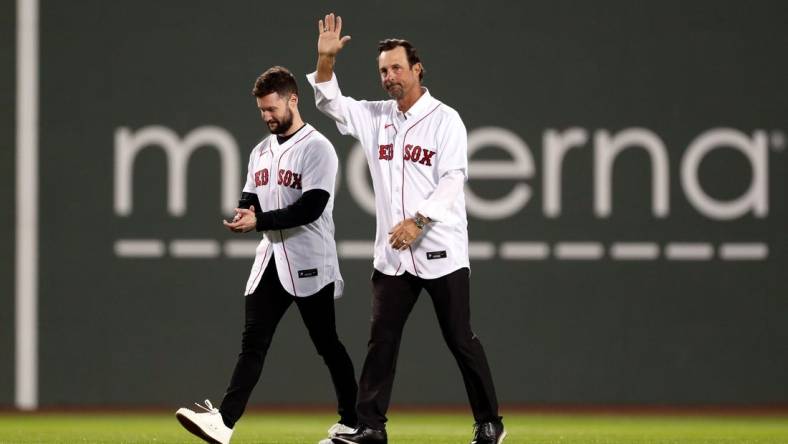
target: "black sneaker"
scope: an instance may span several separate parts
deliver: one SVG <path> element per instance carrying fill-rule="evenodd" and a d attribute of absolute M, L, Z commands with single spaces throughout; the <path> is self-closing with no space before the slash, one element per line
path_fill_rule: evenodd
<path fill-rule="evenodd" d="M 338 434 L 331 439 L 334 444 L 387 444 L 387 435 L 385 429 L 379 430 L 371 428 L 365 425 L 361 425 L 352 433 L 344 433 Z"/>
<path fill-rule="evenodd" d="M 501 421 L 489 421 L 487 422 L 476 423 L 474 426 L 474 437 L 470 444 L 501 444 L 506 436 L 506 432 Z"/>

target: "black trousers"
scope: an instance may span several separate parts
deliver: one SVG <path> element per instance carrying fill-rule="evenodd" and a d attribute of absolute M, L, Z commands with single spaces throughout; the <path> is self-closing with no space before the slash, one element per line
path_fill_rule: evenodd
<path fill-rule="evenodd" d="M 482 345 L 471 329 L 469 298 L 469 269 L 463 268 L 445 276 L 434 279 L 423 279 L 406 273 L 400 276 L 389 276 L 375 270 L 372 277 L 373 295 L 371 333 L 359 386 L 359 398 L 357 406 L 359 421 L 374 428 L 381 429 L 385 427 L 386 415 L 389 406 L 399 348 L 404 325 L 422 289 L 426 289 L 431 298 L 443 336 L 460 369 L 473 414 L 477 422 L 499 420 L 497 400 L 490 370 Z"/>
<path fill-rule="evenodd" d="M 272 257 L 255 291 L 247 296 L 245 302 L 245 325 L 242 337 L 242 347 L 228 388 L 219 409 L 226 425 L 232 427 L 242 416 L 253 389 L 260 378 L 266 355 L 279 322 L 294 300 L 312 341 L 329 370 L 337 397 L 340 422 L 353 427 L 357 422 L 355 407 L 357 388 L 352 361 L 338 337 L 336 330 L 334 303 L 334 284 L 329 284 L 317 293 L 308 297 L 293 297 L 282 286 L 277 275 L 275 263 Z"/>

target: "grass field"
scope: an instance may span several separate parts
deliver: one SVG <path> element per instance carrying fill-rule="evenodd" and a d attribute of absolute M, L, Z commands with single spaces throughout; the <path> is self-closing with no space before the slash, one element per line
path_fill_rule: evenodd
<path fill-rule="evenodd" d="M 578 415 L 546 414 L 506 414 L 505 423 L 509 434 L 505 444 L 557 443 L 568 444 L 729 443 L 775 444 L 788 442 L 788 416 L 735 416 L 731 415 L 699 416 L 586 414 Z M 183 430 L 172 414 L 17 414 L 0 414 L 0 443 L 197 443 L 201 442 Z M 315 444 L 325 436 L 324 432 L 336 417 L 326 414 L 276 414 L 249 412 L 237 426 L 232 443 Z M 469 443 L 472 431 L 471 420 L 466 414 L 404 413 L 393 412 L 388 426 L 389 442 L 393 444 Z"/>

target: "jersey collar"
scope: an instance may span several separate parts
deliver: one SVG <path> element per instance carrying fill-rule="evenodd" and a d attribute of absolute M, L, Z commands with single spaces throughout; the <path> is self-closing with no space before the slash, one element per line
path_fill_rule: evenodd
<path fill-rule="evenodd" d="M 281 145 L 278 142 L 276 135 L 272 134 L 270 136 L 270 145 L 273 150 L 278 151 L 286 149 L 293 145 L 296 142 L 303 138 L 313 130 L 313 128 L 309 123 L 305 123 L 303 127 L 291 137 Z"/>
<path fill-rule="evenodd" d="M 431 95 L 426 87 L 422 87 L 423 94 L 421 96 L 405 113 L 400 112 L 395 101 L 393 101 L 396 120 L 400 122 L 406 122 L 422 115 L 430 106 L 435 100 Z"/>

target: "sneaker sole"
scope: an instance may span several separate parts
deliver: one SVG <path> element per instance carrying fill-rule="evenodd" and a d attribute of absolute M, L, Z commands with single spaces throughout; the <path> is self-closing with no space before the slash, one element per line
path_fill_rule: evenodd
<path fill-rule="evenodd" d="M 334 438 L 330 438 L 332 443 L 337 444 L 357 444 L 357 442 L 356 441 L 352 441 L 337 437 L 332 437 Z"/>
<path fill-rule="evenodd" d="M 221 442 L 215 439 L 210 436 L 205 432 L 196 424 L 184 415 L 180 413 L 176 413 L 176 417 L 181 424 L 187 431 L 209 443 L 214 444 L 222 444 Z"/>
<path fill-rule="evenodd" d="M 353 441 L 338 437 L 334 437 L 330 440 L 335 444 L 358 444 L 358 442 L 357 441 Z M 387 443 L 387 440 L 385 440 L 384 443 Z"/>

